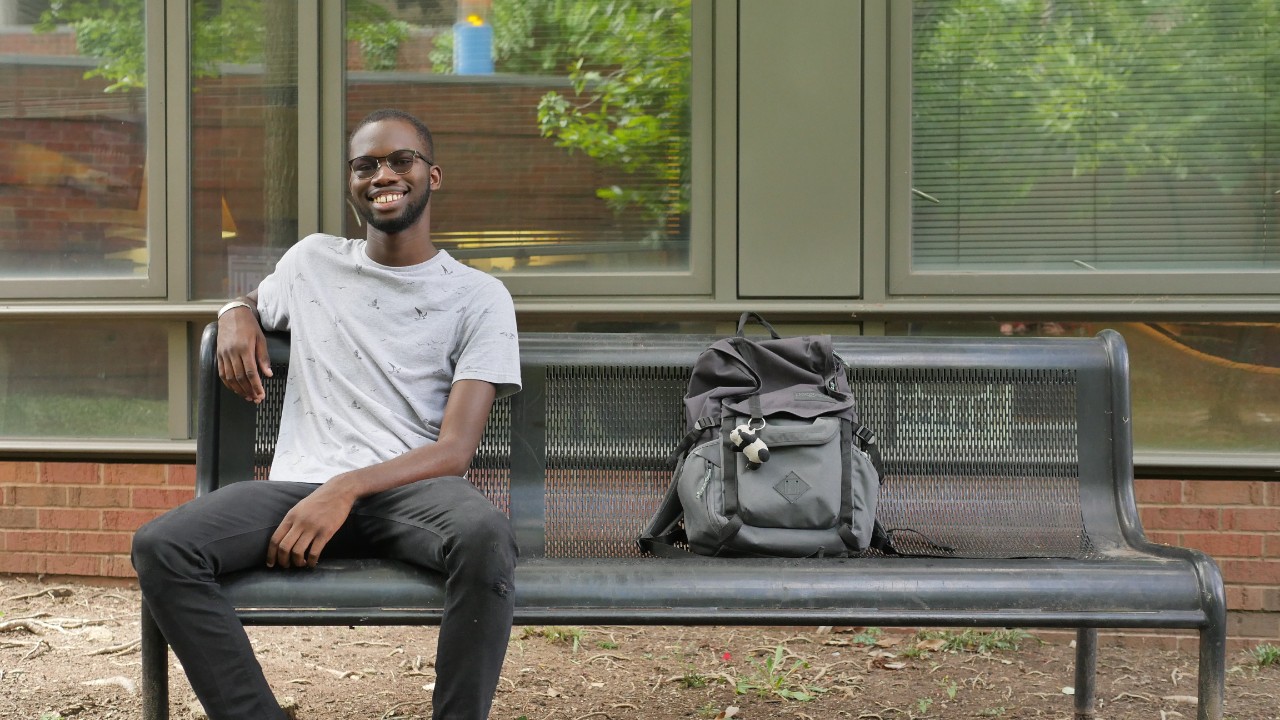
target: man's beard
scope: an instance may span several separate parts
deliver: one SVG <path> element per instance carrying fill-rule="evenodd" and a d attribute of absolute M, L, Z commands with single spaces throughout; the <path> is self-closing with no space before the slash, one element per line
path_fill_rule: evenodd
<path fill-rule="evenodd" d="M 396 234 L 407 229 L 418 221 L 424 212 L 430 199 L 431 191 L 428 186 L 420 199 L 405 207 L 399 216 L 386 218 L 380 217 L 365 203 L 355 203 L 356 209 L 363 219 L 371 226 L 386 234 Z"/>

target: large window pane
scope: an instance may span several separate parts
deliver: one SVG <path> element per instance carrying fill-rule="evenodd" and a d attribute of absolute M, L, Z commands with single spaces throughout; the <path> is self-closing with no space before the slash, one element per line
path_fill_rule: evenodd
<path fill-rule="evenodd" d="M 284 0 L 242 0 L 220 3 L 191 2 L 191 67 L 193 88 L 191 125 L 192 221 L 192 295 L 199 299 L 233 297 L 252 290 L 273 267 L 280 254 L 298 240 L 298 133 L 297 2 Z"/>
<path fill-rule="evenodd" d="M 1251 271 L 1280 269 L 1280 203 L 1276 194 L 1280 160 L 1280 4 L 1272 0 L 1167 0 L 1160 2 L 1098 2 L 1094 0 L 918 0 L 914 3 L 912 105 L 912 270 L 919 272 L 1060 272 L 1078 275 L 1141 271 Z"/>
<path fill-rule="evenodd" d="M 890 324 L 887 330 L 891 335 L 964 335 L 1092 336 L 1107 326 L 1121 332 L 1129 349 L 1135 449 L 1140 451 L 1276 453 L 1280 427 L 1280 323 L 1207 323 L 1161 322 L 1105 323 L 1089 322 L 926 322 Z"/>
<path fill-rule="evenodd" d="M 141 279 L 147 277 L 150 258 L 146 228 L 144 17 L 141 0 L 59 3 L 41 2 L 0 2 L 0 165 L 0 279 Z"/>
<path fill-rule="evenodd" d="M 30 321 L 0 323 L 0 437 L 106 437 L 167 438 L 168 333 L 164 325 L 123 322 Z"/>
<path fill-rule="evenodd" d="M 349 129 L 371 110 L 396 106 L 420 116 L 434 131 L 445 186 L 433 199 L 433 240 L 467 263 L 498 273 L 536 274 L 547 271 L 667 271 L 689 269 L 690 11 L 689 0 L 622 0 L 605 4 L 586 0 L 449 0 L 429 4 L 351 2 L 347 6 L 348 61 L 347 104 Z M 353 212 L 348 214 L 347 234 L 360 238 L 364 232 Z"/>

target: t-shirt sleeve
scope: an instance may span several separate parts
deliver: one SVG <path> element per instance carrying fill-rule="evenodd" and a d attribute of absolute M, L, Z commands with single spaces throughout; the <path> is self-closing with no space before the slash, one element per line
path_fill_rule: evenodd
<path fill-rule="evenodd" d="M 266 330 L 289 330 L 293 269 L 302 244 L 298 243 L 285 252 L 278 262 L 272 273 L 262 280 L 257 289 L 257 309 L 262 327 Z"/>
<path fill-rule="evenodd" d="M 475 296 L 464 313 L 458 347 L 453 382 L 466 379 L 475 379 L 490 382 L 496 386 L 498 399 L 518 392 L 521 386 L 518 337 L 513 303 L 510 294 L 499 281 L 485 284 Z"/>

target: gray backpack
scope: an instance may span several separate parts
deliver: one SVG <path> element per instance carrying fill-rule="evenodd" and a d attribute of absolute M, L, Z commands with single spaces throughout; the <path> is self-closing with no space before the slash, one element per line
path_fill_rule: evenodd
<path fill-rule="evenodd" d="M 665 556 L 684 554 L 682 545 L 701 555 L 728 557 L 845 557 L 863 554 L 871 547 L 892 554 L 892 547 L 874 519 L 882 474 L 875 435 L 859 423 L 845 363 L 835 353 L 829 335 L 781 338 L 761 316 L 748 312 L 741 315 L 735 336 L 714 341 L 695 361 L 684 403 L 688 433 L 674 454 L 677 464 L 667 495 L 638 542 L 644 551 Z M 753 318 L 768 330 L 771 338 L 758 340 L 746 337 L 743 328 Z"/>

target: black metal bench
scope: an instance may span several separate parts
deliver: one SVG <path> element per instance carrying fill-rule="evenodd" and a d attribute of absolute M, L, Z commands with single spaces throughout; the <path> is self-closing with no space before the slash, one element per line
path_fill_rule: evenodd
<path fill-rule="evenodd" d="M 640 556 L 634 541 L 669 483 L 668 454 L 683 434 L 682 398 L 691 362 L 711 338 L 673 335 L 527 334 L 521 339 L 524 391 L 496 405 L 470 477 L 513 521 L 522 555 L 517 571 L 516 624 L 827 625 L 1077 628 L 1076 705 L 1077 717 L 1092 715 L 1098 628 L 1184 628 L 1199 631 L 1199 719 L 1220 720 L 1223 710 L 1226 629 L 1224 591 L 1217 565 L 1203 553 L 1149 543 L 1141 530 L 1133 492 L 1128 365 L 1123 339 L 1109 330 L 1092 339 L 837 338 L 837 349 L 852 365 L 862 421 L 879 433 L 887 474 L 878 515 L 887 528 L 911 528 L 956 550 L 953 557 L 881 557 L 799 560 L 654 559 Z M 225 587 L 247 625 L 438 624 L 443 578 L 394 561 L 334 561 L 303 574 L 255 570 L 226 579 Z M 209 326 L 202 349 L 197 474 L 200 494 L 234 481 L 263 478 L 271 457 L 288 356 L 287 336 L 270 337 L 271 362 L 280 365 L 259 409 L 223 390 L 212 367 L 216 325 Z M 143 608 L 143 682 L 145 718 L 168 717 L 167 644 Z M 938 547 L 902 532 L 897 542 L 908 551 L 929 553 Z"/>

